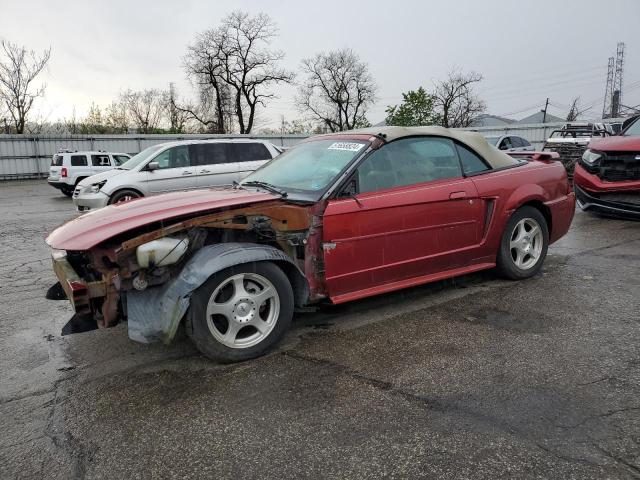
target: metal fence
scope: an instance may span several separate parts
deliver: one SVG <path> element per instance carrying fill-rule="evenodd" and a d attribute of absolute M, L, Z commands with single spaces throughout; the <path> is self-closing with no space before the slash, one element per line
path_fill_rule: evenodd
<path fill-rule="evenodd" d="M 0 135 L 0 181 L 15 178 L 39 178 L 47 176 L 52 155 L 62 148 L 80 151 L 102 150 L 112 152 L 135 154 L 149 146 L 170 141 L 190 139 L 232 138 L 252 138 L 269 141 L 278 146 L 289 147 L 304 139 L 307 135 L 151 135 L 92 135 L 40 136 L 18 135 Z M 540 149 L 553 130 L 560 128 L 565 122 L 539 124 L 513 124 L 501 126 L 467 128 L 463 130 L 476 131 L 486 136 L 510 134 L 521 136 L 529 141 L 536 149 Z M 621 122 L 623 119 L 610 119 L 606 122 Z"/>
<path fill-rule="evenodd" d="M 77 135 L 53 136 L 15 135 L 6 135 L 0 134 L 0 180 L 28 178 L 42 178 L 48 175 L 52 155 L 62 149 L 68 149 L 74 151 L 104 151 L 122 153 L 135 154 L 150 146 L 171 141 L 193 139 L 232 138 L 249 138 L 268 141 L 279 147 L 290 147 L 308 136 L 306 135 L 205 135 Z"/>

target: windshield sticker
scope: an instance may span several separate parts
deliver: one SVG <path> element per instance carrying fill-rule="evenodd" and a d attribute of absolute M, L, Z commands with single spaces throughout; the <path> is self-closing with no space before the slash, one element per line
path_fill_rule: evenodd
<path fill-rule="evenodd" d="M 329 150 L 343 150 L 356 152 L 360 150 L 364 145 L 360 143 L 346 142 L 335 142 L 328 147 Z"/>

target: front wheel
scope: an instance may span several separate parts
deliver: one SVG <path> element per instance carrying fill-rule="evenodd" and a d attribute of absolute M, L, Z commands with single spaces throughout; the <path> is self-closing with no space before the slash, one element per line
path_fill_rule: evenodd
<path fill-rule="evenodd" d="M 109 203 L 110 205 L 115 204 L 122 203 L 136 198 L 140 198 L 142 195 L 137 192 L 133 190 L 122 190 L 117 192 L 110 198 Z"/>
<path fill-rule="evenodd" d="M 203 354 L 212 359 L 224 362 L 235 362 L 251 359 L 264 354 L 282 339 L 289 328 L 292 320 L 294 304 L 292 287 L 285 273 L 275 264 L 267 262 L 255 262 L 228 268 L 211 276 L 192 296 L 187 321 L 186 332 L 195 345 Z"/>
<path fill-rule="evenodd" d="M 506 277 L 512 279 L 525 279 L 533 276 L 540 270 L 546 256 L 549 242 L 549 234 L 546 220 L 539 210 L 530 206 L 524 206 L 515 211 L 507 223 L 502 237 L 497 260 L 497 267 L 499 272 Z"/>

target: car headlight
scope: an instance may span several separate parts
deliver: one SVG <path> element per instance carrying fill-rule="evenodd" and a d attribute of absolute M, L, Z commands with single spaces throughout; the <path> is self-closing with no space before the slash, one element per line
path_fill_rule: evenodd
<path fill-rule="evenodd" d="M 98 193 L 102 187 L 106 184 L 106 180 L 103 180 L 103 181 L 90 185 L 89 190 L 92 193 Z"/>
<path fill-rule="evenodd" d="M 592 166 L 596 164 L 602 156 L 602 154 L 598 152 L 588 149 L 583 153 L 582 160 L 587 164 Z"/>

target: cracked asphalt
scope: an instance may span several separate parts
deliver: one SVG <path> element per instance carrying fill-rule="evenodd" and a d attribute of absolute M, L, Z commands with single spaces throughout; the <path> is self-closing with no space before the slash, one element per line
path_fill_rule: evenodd
<path fill-rule="evenodd" d="M 296 314 L 294 327 L 279 350 L 257 360 L 235 365 L 219 365 L 202 358 L 184 337 L 169 347 L 129 342 L 123 326 L 61 338 L 60 329 L 73 313 L 67 303 L 44 300 L 45 290 L 55 281 L 44 237 L 49 230 L 75 215 L 70 200 L 40 181 L 0 182 L 0 463 L 0 478 L 94 479 L 149 478 L 564 478 L 640 478 L 640 222 L 605 219 L 578 212 L 569 235 L 551 247 L 543 273 L 528 281 L 510 282 L 482 273 L 307 314 Z"/>

